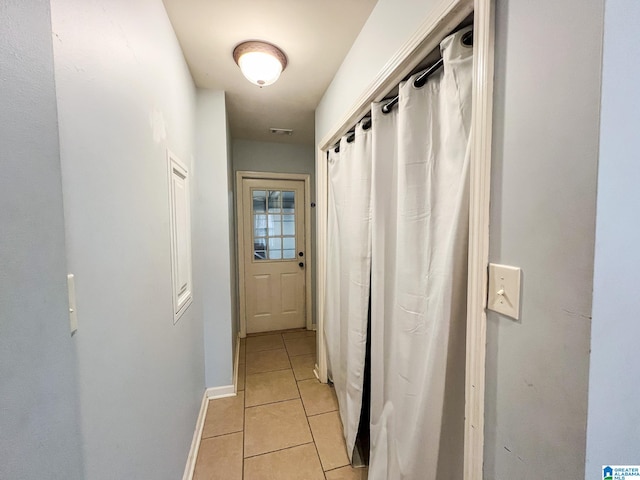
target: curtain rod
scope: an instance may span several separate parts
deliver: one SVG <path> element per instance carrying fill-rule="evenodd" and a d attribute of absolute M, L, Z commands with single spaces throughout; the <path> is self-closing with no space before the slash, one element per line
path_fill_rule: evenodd
<path fill-rule="evenodd" d="M 426 83 L 429 77 L 441 67 L 442 67 L 444 62 L 442 58 L 439 58 L 435 63 L 425 69 L 414 81 L 414 87 L 419 88 L 423 87 Z M 387 115 L 391 110 L 399 101 L 399 95 L 396 95 L 382 107 L 382 112 Z M 473 46 L 473 29 L 464 34 L 461 40 L 464 45 L 469 46 Z M 350 143 L 354 141 L 355 137 L 355 126 L 354 128 L 347 133 L 347 142 Z M 363 122 L 363 129 L 368 130 L 371 126 L 371 121 L 370 119 Z M 339 140 L 334 149 L 335 153 L 340 152 L 339 143 Z M 362 118 L 365 119 L 370 115 L 370 112 Z M 328 150 L 327 152 L 327 159 L 328 157 Z"/>
<path fill-rule="evenodd" d="M 441 58 L 425 70 L 415 80 L 413 85 L 417 88 L 421 88 L 426 84 L 428 77 L 440 68 L 443 64 L 443 59 Z M 391 110 L 399 101 L 399 95 L 396 95 L 381 107 L 382 113 L 388 114 Z M 350 143 L 354 141 L 355 137 L 355 127 L 347 133 L 347 142 Z M 371 120 L 364 120 L 363 127 L 364 130 L 368 130 L 371 125 Z M 334 150 L 336 154 L 340 151 L 339 141 Z M 370 115 L 370 112 L 364 117 L 365 118 Z"/>
<path fill-rule="evenodd" d="M 428 77 L 436 71 L 442 66 L 444 62 L 442 58 L 439 58 L 434 64 L 429 67 L 421 74 L 416 78 L 413 84 L 415 88 L 421 88 L 426 84 Z M 388 114 L 394 106 L 398 103 L 399 99 L 399 95 L 396 95 L 387 103 L 381 109 L 383 114 Z"/>

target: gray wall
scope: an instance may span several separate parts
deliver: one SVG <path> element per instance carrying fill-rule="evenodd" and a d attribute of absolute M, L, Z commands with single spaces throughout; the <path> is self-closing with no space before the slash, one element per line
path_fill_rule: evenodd
<path fill-rule="evenodd" d="M 338 123 L 359 98 L 362 93 L 403 45 L 407 42 L 429 16 L 433 9 L 441 3 L 437 0 L 378 0 L 377 3 L 316 109 L 316 143 L 320 142 Z"/>
<path fill-rule="evenodd" d="M 231 274 L 230 239 L 229 208 L 227 123 L 224 92 L 199 89 L 197 93 L 196 170 L 197 199 L 195 204 L 194 245 L 197 260 L 194 265 L 196 276 L 198 280 L 196 295 L 202 299 L 204 330 L 206 387 L 227 386 L 232 384 L 234 336 L 233 329 L 236 322 L 232 315 L 232 289 Z"/>
<path fill-rule="evenodd" d="M 0 206 L 0 425 L 0 479 L 40 479 L 79 480 L 83 477 L 78 418 L 77 375 L 73 340 L 70 336 L 67 299 L 64 226 L 49 1 L 35 1 L 7 0 L 0 7 L 0 136 Z"/>
<path fill-rule="evenodd" d="M 282 173 L 296 173 L 309 174 L 311 185 L 311 201 L 315 203 L 315 150 L 313 146 L 294 144 L 287 144 L 271 142 L 260 142 L 245 140 L 234 140 L 233 145 L 233 171 L 248 171 Z M 312 323 L 316 325 L 316 280 L 315 276 L 316 222 L 315 208 L 311 208 L 311 263 L 313 267 L 312 274 Z"/>
<path fill-rule="evenodd" d="M 523 271 L 520 321 L 489 312 L 488 319 L 485 450 L 485 479 L 564 478 L 583 479 L 584 471 L 595 214 L 603 11 L 603 0 L 577 0 L 528 2 L 497 0 L 494 135 L 491 204 L 490 261 L 519 266 Z"/>
<path fill-rule="evenodd" d="M 81 422 L 86 479 L 176 479 L 182 476 L 203 392 L 204 376 L 201 300 L 197 298 L 174 326 L 172 313 L 168 191 L 167 147 L 191 167 L 194 150 L 195 88 L 161 1 L 52 0 L 54 47 L 69 271 L 75 273 L 79 327 L 76 337 L 79 372 Z"/>
<path fill-rule="evenodd" d="M 640 130 L 640 67 L 636 61 L 640 56 L 640 34 L 637 27 L 640 20 L 640 4 L 634 0 L 606 0 L 604 38 L 602 104 L 596 238 L 589 402 L 586 478 L 590 480 L 602 479 L 602 465 L 640 464 L 640 363 L 638 359 L 640 296 L 638 292 L 638 270 L 640 266 L 640 225 L 637 218 L 640 208 L 640 138 L 638 134 Z"/>

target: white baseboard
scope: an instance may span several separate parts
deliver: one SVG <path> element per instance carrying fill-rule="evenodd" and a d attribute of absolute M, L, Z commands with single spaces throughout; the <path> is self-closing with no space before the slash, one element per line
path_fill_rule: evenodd
<path fill-rule="evenodd" d="M 201 407 L 197 420 L 194 434 L 183 477 L 183 480 L 192 480 L 195 468 L 196 461 L 201 439 L 205 419 L 208 407 L 209 400 L 205 390 L 205 393 L 202 400 Z"/>
<path fill-rule="evenodd" d="M 236 351 L 233 377 L 234 381 L 233 385 L 230 385 L 208 388 L 204 392 L 201 407 L 198 417 L 193 438 L 184 473 L 183 480 L 192 480 L 194 474 L 195 466 L 209 403 L 209 400 L 236 396 L 237 392 L 239 361 L 240 337 L 238 337 L 236 345 Z"/>
<path fill-rule="evenodd" d="M 205 390 L 205 397 L 209 400 L 220 398 L 231 397 L 236 395 L 236 393 L 234 385 L 227 385 L 225 386 L 215 387 L 209 388 Z"/>
<path fill-rule="evenodd" d="M 205 389 L 200 410 L 196 424 L 193 438 L 184 473 L 183 480 L 192 480 L 194 473 L 197 458 L 209 403 L 209 400 L 235 396 L 236 394 L 236 389 L 235 385 L 229 385 L 225 386 L 215 387 Z"/>
<path fill-rule="evenodd" d="M 240 336 L 237 336 L 236 341 L 235 359 L 234 366 L 234 372 L 233 376 L 234 380 L 234 392 L 237 393 L 238 389 L 239 362 L 240 342 Z"/>

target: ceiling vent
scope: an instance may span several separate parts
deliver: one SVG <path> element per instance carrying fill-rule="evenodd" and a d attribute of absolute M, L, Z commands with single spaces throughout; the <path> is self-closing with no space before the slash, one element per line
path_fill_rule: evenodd
<path fill-rule="evenodd" d="M 291 136 L 293 133 L 293 129 L 279 128 L 270 128 L 270 132 L 273 134 L 278 135 L 284 135 Z"/>

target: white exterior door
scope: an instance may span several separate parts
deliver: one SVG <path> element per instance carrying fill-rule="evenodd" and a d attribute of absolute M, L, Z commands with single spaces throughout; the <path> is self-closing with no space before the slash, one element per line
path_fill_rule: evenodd
<path fill-rule="evenodd" d="M 242 179 L 242 186 L 243 201 L 242 222 L 244 245 L 243 250 L 246 328 L 247 333 L 252 333 L 306 327 L 305 307 L 305 270 L 307 262 L 305 248 L 305 234 L 304 181 L 294 180 Z"/>

